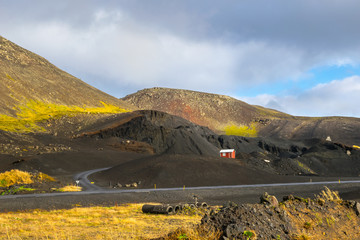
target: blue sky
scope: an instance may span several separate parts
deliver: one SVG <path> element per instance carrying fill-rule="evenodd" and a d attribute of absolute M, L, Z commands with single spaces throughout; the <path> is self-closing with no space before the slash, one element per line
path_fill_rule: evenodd
<path fill-rule="evenodd" d="M 342 66 L 334 65 L 330 66 L 326 65 L 314 68 L 304 72 L 304 76 L 297 79 L 295 81 L 291 79 L 284 79 L 277 81 L 272 82 L 258 86 L 250 87 L 250 89 L 242 89 L 238 90 L 238 94 L 244 97 L 256 97 L 257 95 L 265 93 L 273 95 L 281 95 L 294 94 L 297 92 L 302 92 L 315 87 L 320 84 L 324 84 L 328 83 L 333 80 L 343 79 L 354 76 L 360 76 L 360 67 L 350 64 L 345 65 L 340 65 Z"/>
<path fill-rule="evenodd" d="M 116 97 L 121 97 L 144 88 L 155 87 L 166 87 L 187 89 L 229 95 L 249 103 L 277 109 L 294 115 L 313 116 L 329 116 L 338 115 L 360 117 L 360 109 L 357 105 L 360 101 L 360 33 L 358 29 L 360 4 L 359 0 L 272 0 L 239 0 L 155 0 L 151 1 L 139 0 L 110 0 L 106 1 L 94 0 L 58 1 L 36 0 L 32 1 L 22 0 L 12 1 L 0 0 L 0 35 L 44 57 L 57 66 L 88 83 Z"/>

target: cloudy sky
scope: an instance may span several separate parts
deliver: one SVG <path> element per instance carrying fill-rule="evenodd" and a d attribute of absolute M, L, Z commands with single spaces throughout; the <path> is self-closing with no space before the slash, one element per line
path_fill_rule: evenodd
<path fill-rule="evenodd" d="M 0 35 L 44 57 L 57 66 L 88 83 L 116 97 L 121 97 L 144 88 L 155 87 L 164 87 L 188 89 L 229 95 L 252 104 L 256 104 L 277 109 L 294 115 L 317 116 L 339 115 L 360 117 L 360 27 L 360 1 L 356 0 L 220 0 L 144 0 L 140 1 L 134 0 L 63 0 L 59 1 L 39 0 L 0 0 Z"/>

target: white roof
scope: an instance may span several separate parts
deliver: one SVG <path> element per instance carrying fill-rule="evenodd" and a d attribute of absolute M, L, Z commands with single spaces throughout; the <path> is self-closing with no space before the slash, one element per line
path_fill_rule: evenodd
<path fill-rule="evenodd" d="M 234 152 L 236 150 L 232 149 L 222 149 L 224 150 L 220 150 L 220 154 L 221 153 Z"/>

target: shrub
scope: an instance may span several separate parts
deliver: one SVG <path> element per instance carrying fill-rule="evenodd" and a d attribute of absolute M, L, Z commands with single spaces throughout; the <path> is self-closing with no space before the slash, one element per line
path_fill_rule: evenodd
<path fill-rule="evenodd" d="M 12 169 L 14 170 L 7 171 L 3 173 L 0 173 L 0 187 L 7 187 L 11 186 L 15 184 L 29 184 L 33 183 L 32 175 L 30 173 L 21 171 L 16 169 Z"/>
<path fill-rule="evenodd" d="M 304 225 L 305 230 L 306 229 L 310 229 L 312 226 L 311 222 L 305 222 Z"/>
<path fill-rule="evenodd" d="M 42 182 L 46 181 L 50 182 L 49 181 L 51 182 L 52 181 L 57 181 L 54 178 L 44 173 L 40 172 L 39 173 L 35 175 L 35 177 L 38 181 Z"/>
<path fill-rule="evenodd" d="M 21 171 L 16 169 L 12 169 L 12 170 L 4 172 L 5 173 L 0 173 L 0 187 L 8 187 L 13 185 L 30 184 L 34 183 L 34 181 L 40 182 L 49 181 L 55 181 L 55 179 L 48 175 L 40 172 L 41 173 L 33 174 L 25 171 Z"/>
<path fill-rule="evenodd" d="M 325 201 L 328 201 L 341 202 L 342 200 L 339 195 L 339 193 L 335 191 L 331 191 L 328 187 L 325 186 L 325 190 L 321 190 L 323 191 L 318 195 L 316 197 L 317 200 L 322 199 Z"/>
<path fill-rule="evenodd" d="M 244 231 L 243 234 L 246 238 L 248 240 L 252 239 L 256 239 L 256 235 L 254 231 L 250 230 L 251 231 L 246 230 L 248 231 Z"/>

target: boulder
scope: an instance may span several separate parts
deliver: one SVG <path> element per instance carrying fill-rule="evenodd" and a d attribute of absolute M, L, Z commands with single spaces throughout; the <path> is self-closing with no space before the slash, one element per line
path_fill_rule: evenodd
<path fill-rule="evenodd" d="M 360 214 L 360 203 L 358 202 L 356 202 L 354 206 L 354 209 L 357 215 L 359 216 Z"/>
<path fill-rule="evenodd" d="M 266 191 L 260 198 L 260 203 L 266 204 L 271 206 L 273 207 L 277 207 L 279 203 L 276 197 L 272 195 L 269 195 Z"/>

